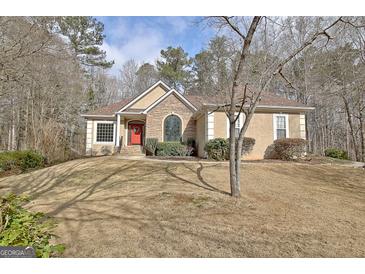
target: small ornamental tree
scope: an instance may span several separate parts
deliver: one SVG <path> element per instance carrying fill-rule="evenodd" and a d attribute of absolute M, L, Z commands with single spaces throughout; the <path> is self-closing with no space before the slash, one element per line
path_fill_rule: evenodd
<path fill-rule="evenodd" d="M 240 197 L 241 156 L 244 138 L 249 125 L 261 98 L 268 89 L 274 77 L 279 76 L 284 80 L 289 87 L 295 88 L 291 82 L 285 76 L 283 71 L 284 67 L 303 51 L 313 44 L 320 37 L 324 37 L 327 42 L 331 39 L 330 30 L 339 23 L 348 24 L 342 17 L 338 17 L 330 24 L 326 27 L 317 31 L 311 36 L 285 57 L 271 58 L 270 46 L 264 44 L 267 60 L 271 60 L 271 63 L 266 63 L 263 68 L 258 68 L 255 72 L 257 79 L 251 79 L 248 75 L 248 69 L 256 64 L 249 64 L 253 40 L 259 29 L 259 33 L 264 33 L 265 38 L 271 35 L 277 37 L 277 34 L 273 35 L 267 27 L 267 23 L 275 20 L 264 16 L 255 16 L 250 18 L 238 17 L 218 16 L 220 17 L 208 17 L 209 23 L 219 29 L 228 29 L 236 40 L 239 48 L 239 53 L 233 63 L 233 71 L 225 88 L 220 91 L 222 97 L 226 98 L 225 103 L 220 105 L 217 109 L 223 109 L 228 117 L 229 123 L 229 167 L 231 195 L 235 197 Z M 243 124 L 238 133 L 236 131 L 236 125 L 241 113 L 243 113 L 245 117 Z M 252 81 L 255 81 L 254 89 L 251 89 Z M 256 41 L 255 42 L 260 43 L 263 41 Z"/>

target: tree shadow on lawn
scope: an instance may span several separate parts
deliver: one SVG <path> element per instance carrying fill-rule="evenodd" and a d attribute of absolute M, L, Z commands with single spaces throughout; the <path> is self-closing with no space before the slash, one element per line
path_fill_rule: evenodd
<path fill-rule="evenodd" d="M 114 183 L 108 182 L 109 179 L 117 174 L 128 170 L 132 167 L 138 162 L 134 161 L 129 164 L 122 167 L 117 168 L 106 176 L 89 186 L 84 189 L 79 193 L 53 210 L 47 213 L 53 216 L 58 214 L 65 209 L 77 203 L 84 201 L 96 193 L 107 190 L 109 188 L 111 188 L 117 184 L 126 183 L 133 183 L 129 178 L 122 180 L 118 180 Z M 184 166 L 193 172 L 198 178 L 202 185 L 186 179 L 176 174 L 170 170 L 170 166 L 168 164 L 164 170 L 162 167 L 155 168 L 151 170 L 145 170 L 145 173 L 138 173 L 138 181 L 146 177 L 150 177 L 153 173 L 158 171 L 163 170 L 169 175 L 179 181 L 210 191 L 212 191 L 227 195 L 231 195 L 227 192 L 219 189 L 211 185 L 204 180 L 201 173 L 204 167 L 201 162 L 196 170 L 196 171 L 185 165 Z M 45 190 L 32 197 L 38 197 L 58 185 L 70 175 L 68 172 L 65 177 L 57 181 L 57 183 L 53 184 Z M 140 195 L 141 196 L 149 193 L 149 189 L 145 189 L 144 191 L 139 191 Z M 125 197 L 131 197 L 130 194 L 126 194 Z M 121 195 L 115 197 L 121 198 Z M 101 186 L 104 184 L 104 187 Z"/>
<path fill-rule="evenodd" d="M 189 166 L 190 165 L 183 164 L 184 167 L 189 170 L 195 175 L 197 176 L 197 178 L 201 184 L 192 181 L 184 178 L 176 173 L 173 172 L 171 167 L 169 164 L 166 168 L 166 173 L 167 173 L 174 178 L 179 180 L 184 183 L 188 184 L 210 191 L 216 192 L 221 194 L 230 195 L 230 193 L 226 191 L 217 188 L 210 184 L 203 178 L 202 173 L 204 166 L 200 163 L 199 162 L 199 166 L 196 170 Z"/>
<path fill-rule="evenodd" d="M 31 173 L 27 174 L 22 174 L 17 177 L 18 182 L 12 182 L 8 190 L 17 194 L 28 193 L 31 200 L 35 200 L 44 194 L 60 186 L 67 180 L 73 177 L 77 171 L 83 165 L 88 165 L 90 164 L 82 160 L 81 162 L 72 164 L 70 163 L 66 164 L 61 167 L 58 165 L 35 171 Z"/>
<path fill-rule="evenodd" d="M 181 191 L 185 189 L 184 184 L 205 190 L 230 195 L 225 191 L 221 190 L 210 184 L 202 175 L 204 167 L 200 162 L 196 169 L 190 165 L 181 165 L 192 173 L 193 178 L 186 179 L 173 170 L 173 165 L 142 165 L 137 161 L 124 162 L 124 166 L 120 165 L 99 173 L 97 175 L 107 173 L 103 177 L 81 189 L 73 188 L 73 179 L 78 176 L 101 166 L 104 162 L 97 161 L 91 165 L 86 162 L 75 163 L 57 168 L 52 168 L 37 173 L 20 180 L 9 188 L 18 193 L 30 193 L 32 200 L 37 200 L 37 206 L 44 206 L 50 208 L 48 215 L 53 216 L 62 221 L 63 232 L 71 238 L 71 242 L 80 242 L 80 233 L 85 233 L 93 225 L 97 233 L 89 237 L 102 237 L 109 234 L 107 222 L 123 226 L 119 232 L 130 229 L 138 230 L 143 229 L 144 233 L 143 237 L 148 237 L 157 243 L 161 241 L 161 235 L 166 234 L 171 236 L 163 241 L 166 245 L 166 241 L 175 242 L 171 250 L 176 249 L 174 254 L 181 254 L 178 241 L 180 241 L 171 235 L 189 235 L 197 241 L 220 241 L 206 232 L 199 233 L 183 227 L 187 219 L 199 219 L 210 215 L 214 216 L 227 213 L 220 213 L 221 209 L 209 213 L 197 207 L 192 212 L 179 209 L 161 218 L 160 212 L 155 212 L 153 207 L 149 208 L 149 200 L 145 198 L 151 196 L 156 197 L 161 193 L 161 186 L 175 178 L 174 182 L 181 186 Z M 133 188 L 119 188 L 123 183 L 130 184 L 135 183 L 128 174 L 133 174 L 138 171 L 138 181 L 142 181 L 141 185 Z M 163 249 L 152 246 L 146 243 L 146 246 L 154 256 L 166 256 Z M 161 203 L 168 203 L 172 201 L 157 201 L 153 206 L 161 211 L 172 209 L 161 207 Z M 68 191 L 74 191 L 78 191 L 72 195 L 68 195 L 67 199 L 60 204 L 59 202 Z M 158 176 L 168 176 L 156 183 L 155 181 Z M 117 177 L 119 173 L 127 176 L 122 179 Z M 42 197 L 46 199 L 42 205 Z M 55 199 L 49 199 L 53 194 Z M 186 252 L 183 256 L 190 256 Z M 183 207 L 183 204 L 176 207 Z M 145 227 L 155 227 L 150 229 Z"/>
<path fill-rule="evenodd" d="M 218 189 L 205 181 L 202 176 L 202 171 L 204 167 L 200 164 L 196 170 L 183 165 L 196 175 L 200 183 L 188 180 L 174 173 L 169 165 L 165 166 L 160 166 L 152 169 L 148 167 L 138 174 L 138 180 L 144 180 L 141 189 L 131 192 L 124 192 L 115 196 L 115 192 L 111 193 L 105 192 L 105 196 L 95 195 L 99 192 L 106 190 L 118 184 L 127 183 L 134 183 L 129 179 L 120 180 L 116 179 L 114 183 L 111 178 L 121 172 L 131 171 L 128 173 L 134 173 L 130 169 L 135 163 L 117 168 L 106 176 L 89 186 L 47 214 L 54 216 L 63 221 L 65 224 L 66 233 L 76 242 L 80 234 L 91 223 L 96 223 L 95 227 L 100 235 L 108 235 L 108 226 L 104 226 L 105 222 L 118 222 L 127 229 L 133 229 L 137 230 L 146 226 L 153 226 L 158 227 L 162 234 L 167 229 L 174 229 L 174 223 L 189 218 L 198 218 L 204 216 L 220 214 L 220 213 L 208 213 L 199 209 L 196 214 L 189 216 L 189 212 L 161 219 L 158 211 L 157 213 L 147 207 L 148 201 L 146 198 L 154 192 L 154 198 L 159 192 L 157 187 L 153 186 L 154 180 L 150 175 L 162 171 L 173 178 L 178 179 L 173 182 L 185 183 L 206 190 L 228 195 L 229 193 Z M 148 230 L 151 234 L 147 236 L 153 239 L 157 236 L 153 232 Z M 141 208 L 133 205 L 134 202 L 145 204 Z M 146 181 L 150 181 L 152 188 L 146 188 Z M 158 254 L 162 255 L 161 250 L 156 250 L 154 254 Z M 69 208 L 71 210 L 60 215 L 60 213 Z M 122 199 L 127 199 L 127 202 L 123 203 Z M 164 180 L 157 185 L 158 188 L 160 183 L 164 184 Z M 183 230 L 175 233 L 184 233 Z M 97 206 L 97 209 L 90 208 Z M 158 241 L 158 237 L 154 240 Z"/>

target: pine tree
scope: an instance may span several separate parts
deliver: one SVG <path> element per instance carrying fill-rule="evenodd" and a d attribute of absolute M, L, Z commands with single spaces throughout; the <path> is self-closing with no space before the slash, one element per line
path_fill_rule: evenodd
<path fill-rule="evenodd" d="M 180 47 L 174 48 L 170 46 L 165 50 L 161 50 L 161 56 L 162 60 L 157 60 L 157 69 L 161 78 L 174 88 L 177 89 L 187 89 L 191 81 L 191 72 L 190 67 L 192 63 L 191 57 L 190 59 L 187 53 Z"/>
<path fill-rule="evenodd" d="M 58 32 L 68 38 L 71 46 L 83 66 L 94 66 L 104 68 L 111 68 L 115 61 L 106 61 L 106 52 L 100 49 L 100 47 L 103 43 L 105 36 L 103 33 L 104 29 L 103 23 L 92 17 L 86 17 L 78 16 L 76 17 L 64 16 L 62 17 L 57 17 L 55 20 L 56 23 L 55 28 Z"/>

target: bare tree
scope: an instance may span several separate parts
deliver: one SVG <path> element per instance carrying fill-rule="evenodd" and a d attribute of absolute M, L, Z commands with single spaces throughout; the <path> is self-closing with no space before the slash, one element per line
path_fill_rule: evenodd
<path fill-rule="evenodd" d="M 223 16 L 219 17 L 210 18 L 211 22 L 220 29 L 227 28 L 239 39 L 241 46 L 239 57 L 233 75 L 233 79 L 230 85 L 225 92 L 228 92 L 229 98 L 223 107 L 229 120 L 230 174 L 231 195 L 235 197 L 240 197 L 240 173 L 243 139 L 256 109 L 257 105 L 264 93 L 270 85 L 275 77 L 278 76 L 291 88 L 295 88 L 292 83 L 284 74 L 284 67 L 292 61 L 296 57 L 322 37 L 324 37 L 326 44 L 331 39 L 330 30 L 335 27 L 338 23 L 345 23 L 342 17 L 337 18 L 323 28 L 318 30 L 312 35 L 302 42 L 294 49 L 285 56 L 281 58 L 273 58 L 271 64 L 267 65 L 262 70 L 258 81 L 253 89 L 250 89 L 247 72 L 244 67 L 249 67 L 248 60 L 254 37 L 259 28 L 259 24 L 266 23 L 267 17 L 255 16 L 249 22 L 247 28 L 247 20 L 240 18 Z M 237 136 L 235 132 L 235 123 L 242 112 L 245 116 L 244 123 Z M 266 31 L 264 24 L 264 31 Z"/>
<path fill-rule="evenodd" d="M 122 95 L 124 98 L 128 98 L 133 97 L 138 94 L 137 85 L 137 72 L 139 67 L 136 61 L 132 59 L 124 63 L 120 72 L 121 85 L 122 89 Z"/>

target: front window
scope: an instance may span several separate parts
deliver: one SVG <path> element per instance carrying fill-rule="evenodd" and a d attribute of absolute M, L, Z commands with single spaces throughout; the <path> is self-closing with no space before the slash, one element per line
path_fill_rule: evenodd
<path fill-rule="evenodd" d="M 114 124 L 112 123 L 97 123 L 96 142 L 113 142 L 114 132 Z"/>
<path fill-rule="evenodd" d="M 181 139 L 181 120 L 178 116 L 174 115 L 171 115 L 167 117 L 164 122 L 164 141 L 180 141 Z"/>
<path fill-rule="evenodd" d="M 277 115 L 276 118 L 276 122 L 275 120 L 276 126 L 276 139 L 287 138 L 287 116 L 283 115 Z"/>

